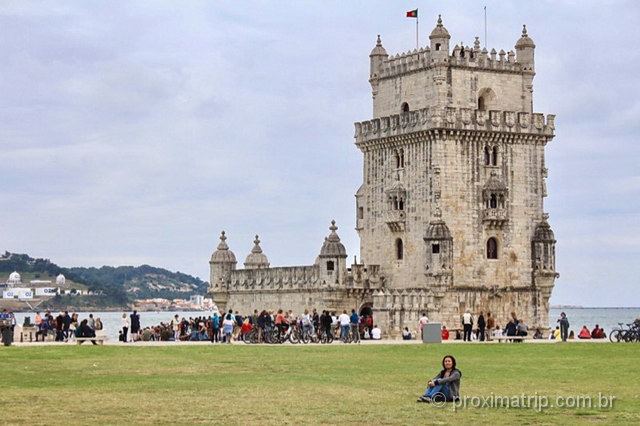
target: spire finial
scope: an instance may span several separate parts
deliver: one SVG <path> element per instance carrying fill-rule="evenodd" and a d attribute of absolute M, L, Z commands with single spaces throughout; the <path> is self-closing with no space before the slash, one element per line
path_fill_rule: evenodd
<path fill-rule="evenodd" d="M 225 234 L 225 233 L 224 229 L 221 233 L 220 240 L 225 241 L 227 238 Z"/>
<path fill-rule="evenodd" d="M 381 37 L 378 33 L 377 38 L 376 46 L 382 46 L 381 39 Z"/>
<path fill-rule="evenodd" d="M 528 36 L 526 26 L 526 24 L 523 24 L 522 36 L 525 37 L 527 37 Z"/>
<path fill-rule="evenodd" d="M 228 250 L 229 248 L 227 244 L 226 243 L 226 239 L 227 239 L 225 231 L 222 231 L 220 237 L 220 242 L 217 248 L 219 250 Z"/>
<path fill-rule="evenodd" d="M 336 223 L 336 221 L 334 220 L 331 221 L 331 226 L 328 228 L 333 232 L 334 232 L 339 228 L 335 225 Z"/>
<path fill-rule="evenodd" d="M 256 235 L 255 236 L 254 244 L 258 245 L 260 242 L 259 237 L 260 236 Z"/>
<path fill-rule="evenodd" d="M 474 47 L 474 49 L 479 49 L 480 47 L 480 45 L 479 36 L 475 36 Z"/>

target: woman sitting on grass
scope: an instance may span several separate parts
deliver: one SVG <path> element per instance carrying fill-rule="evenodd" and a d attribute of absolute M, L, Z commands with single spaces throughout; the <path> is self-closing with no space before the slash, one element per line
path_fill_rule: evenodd
<path fill-rule="evenodd" d="M 461 376 L 461 371 L 456 368 L 456 361 L 454 357 L 450 355 L 446 355 L 442 361 L 443 370 L 433 379 L 429 382 L 424 395 L 418 398 L 417 402 L 445 401 L 449 402 L 457 400 L 459 397 L 460 382 Z"/>

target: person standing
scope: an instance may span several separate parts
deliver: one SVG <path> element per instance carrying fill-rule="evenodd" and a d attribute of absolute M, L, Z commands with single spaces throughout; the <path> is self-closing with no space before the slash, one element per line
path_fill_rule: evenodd
<path fill-rule="evenodd" d="M 340 326 L 340 340 L 345 340 L 347 332 L 348 332 L 350 325 L 350 318 L 346 310 L 343 310 L 343 313 L 339 315 L 338 319 Z"/>
<path fill-rule="evenodd" d="M 320 322 L 323 330 L 328 339 L 332 334 L 331 330 L 332 328 L 332 320 L 331 316 L 328 311 L 323 311 L 323 312 L 320 318 Z"/>
<path fill-rule="evenodd" d="M 561 318 L 556 321 L 559 323 L 560 327 L 560 331 L 561 337 L 563 342 L 566 342 L 568 337 L 569 328 L 570 324 L 565 312 L 562 312 L 560 317 Z"/>
<path fill-rule="evenodd" d="M 471 333 L 473 325 L 473 318 L 470 312 L 468 310 L 463 314 L 462 318 L 463 330 L 463 341 L 471 341 Z"/>
<path fill-rule="evenodd" d="M 127 318 L 127 314 L 123 312 L 122 317 L 122 342 L 127 342 L 127 334 L 129 330 L 129 325 L 130 327 L 129 321 Z"/>
<path fill-rule="evenodd" d="M 134 310 L 130 317 L 131 321 L 131 340 L 135 342 L 138 338 L 138 334 L 140 330 L 140 317 L 136 310 Z"/>
<path fill-rule="evenodd" d="M 422 338 L 423 333 L 422 333 L 424 326 L 425 325 L 429 323 L 429 320 L 426 314 L 426 312 L 423 312 L 421 317 L 419 320 L 419 324 L 420 338 Z"/>
<path fill-rule="evenodd" d="M 72 320 L 71 317 L 68 313 L 68 311 L 64 311 L 63 322 L 63 333 L 64 341 L 67 341 L 69 337 L 69 333 Z"/>
<path fill-rule="evenodd" d="M 173 332 L 174 332 L 174 341 L 176 341 L 176 342 L 180 340 L 180 328 L 181 326 L 178 313 L 175 316 L 174 314 L 174 318 L 171 323 Z"/>
<path fill-rule="evenodd" d="M 484 341 L 485 339 L 485 330 L 486 324 L 484 316 L 482 311 L 481 311 L 478 318 L 477 322 L 479 331 L 479 341 Z"/>
<path fill-rule="evenodd" d="M 360 318 L 358 314 L 356 313 L 355 309 L 352 309 L 352 313 L 350 317 L 350 328 L 352 333 L 358 333 L 360 332 L 359 327 Z"/>
<path fill-rule="evenodd" d="M 488 333 L 486 334 L 487 340 L 487 341 L 491 341 L 492 333 L 495 328 L 495 320 L 492 316 L 490 311 L 487 314 L 487 327 Z"/>
<path fill-rule="evenodd" d="M 96 330 L 96 322 L 93 316 L 93 314 L 90 314 L 88 320 L 87 319 L 87 324 L 90 329 L 94 331 Z"/>

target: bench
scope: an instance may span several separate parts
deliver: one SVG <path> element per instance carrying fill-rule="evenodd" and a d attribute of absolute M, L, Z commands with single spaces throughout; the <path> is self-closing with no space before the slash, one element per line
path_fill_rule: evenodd
<path fill-rule="evenodd" d="M 503 341 L 512 340 L 516 340 L 521 341 L 533 339 L 532 338 L 531 336 L 505 336 L 495 337 L 495 336 L 491 339 L 499 342 L 499 343 Z"/>
<path fill-rule="evenodd" d="M 95 341 L 98 345 L 103 345 L 105 340 L 107 340 L 106 337 L 100 336 L 98 337 L 79 337 L 75 338 L 76 344 L 79 345 L 83 342 L 87 341 L 88 342 Z"/>

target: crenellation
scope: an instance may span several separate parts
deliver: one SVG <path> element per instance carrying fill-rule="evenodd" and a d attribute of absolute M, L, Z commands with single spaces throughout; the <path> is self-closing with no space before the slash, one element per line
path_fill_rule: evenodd
<path fill-rule="evenodd" d="M 456 108 L 448 107 L 444 109 L 427 108 L 403 114 L 398 114 L 355 123 L 355 138 L 357 144 L 382 137 L 397 136 L 404 134 L 441 128 L 480 131 L 494 131 L 510 133 L 532 134 L 553 137 L 555 128 L 555 114 L 546 115 L 539 113 L 530 114 L 526 112 L 492 110 L 488 111 L 466 108 Z"/>

